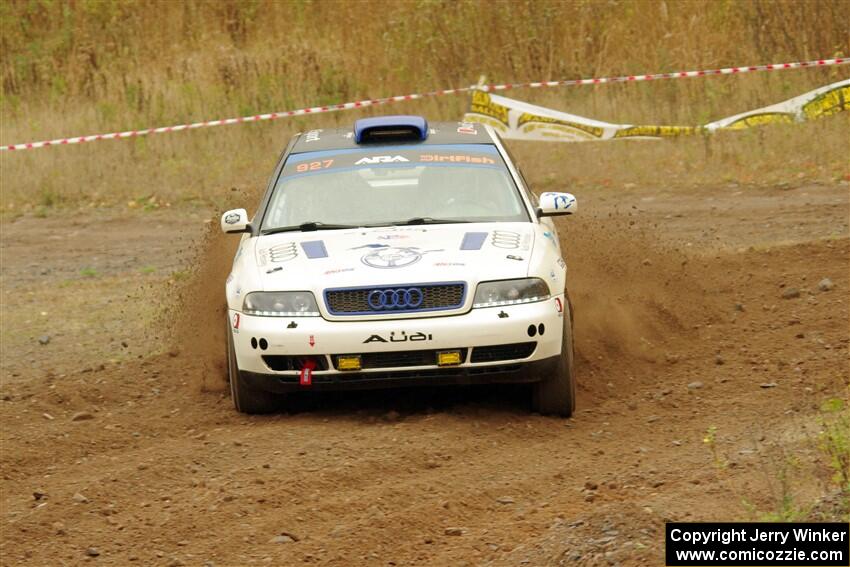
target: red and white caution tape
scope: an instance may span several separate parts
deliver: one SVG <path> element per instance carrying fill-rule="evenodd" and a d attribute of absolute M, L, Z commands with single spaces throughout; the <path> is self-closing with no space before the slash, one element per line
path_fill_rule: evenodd
<path fill-rule="evenodd" d="M 516 88 L 534 88 L 564 86 L 590 85 L 614 83 L 686 78 L 740 74 L 753 72 L 833 66 L 846 64 L 850 63 L 850 58 L 836 58 L 834 59 L 822 59 L 810 61 L 740 67 L 735 67 L 694 71 L 682 71 L 676 72 L 612 77 L 541 82 L 532 82 L 479 86 L 479 90 L 492 91 L 498 91 Z"/>
<path fill-rule="evenodd" d="M 48 146 L 75 144 L 103 140 L 139 137 L 151 134 L 158 134 L 216 126 L 262 121 L 302 115 L 323 113 L 360 108 L 442 95 L 446 95 L 469 91 L 474 87 L 450 89 L 415 94 L 402 95 L 376 99 L 371 99 L 271 113 L 234 118 L 213 120 L 186 124 L 103 134 L 82 136 L 35 142 L 0 146 L 0 151 L 35 149 Z"/>
<path fill-rule="evenodd" d="M 480 85 L 381 98 L 364 100 L 235 118 L 222 119 L 154 128 L 65 138 L 43 141 L 0 146 L 0 151 L 22 150 L 35 149 L 50 146 L 75 144 L 103 140 L 131 138 L 148 135 L 249 122 L 255 122 L 295 116 L 324 113 L 368 107 L 392 103 L 467 92 L 477 89 L 489 91 L 499 91 L 518 88 L 533 88 L 600 84 L 727 75 L 764 71 L 820 67 L 842 65 L 850 63 L 850 58 L 836 58 L 809 61 L 707 70 L 622 76 L 615 77 L 486 85 Z"/>

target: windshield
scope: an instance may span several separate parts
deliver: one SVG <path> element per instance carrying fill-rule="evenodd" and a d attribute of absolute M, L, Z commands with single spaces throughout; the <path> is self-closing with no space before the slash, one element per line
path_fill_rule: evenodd
<path fill-rule="evenodd" d="M 454 144 L 450 145 L 385 146 L 312 152 L 289 155 L 278 180 L 260 229 L 265 232 L 312 223 L 323 225 L 367 226 L 418 222 L 461 222 L 528 221 L 529 217 L 519 192 L 495 146 L 487 144 Z"/>

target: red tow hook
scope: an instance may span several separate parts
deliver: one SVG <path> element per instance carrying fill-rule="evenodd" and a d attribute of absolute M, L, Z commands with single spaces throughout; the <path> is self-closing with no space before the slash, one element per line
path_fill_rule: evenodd
<path fill-rule="evenodd" d="M 300 380 L 299 382 L 301 386 L 311 386 L 312 380 L 313 371 L 317 365 L 313 359 L 309 359 L 304 362 L 300 372 Z"/>

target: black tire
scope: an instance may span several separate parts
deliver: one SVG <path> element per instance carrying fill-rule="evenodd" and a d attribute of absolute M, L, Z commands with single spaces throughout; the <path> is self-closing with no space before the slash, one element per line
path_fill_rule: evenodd
<path fill-rule="evenodd" d="M 572 333 L 572 313 L 571 306 L 568 301 L 565 307 L 569 312 L 564 313 L 564 323 L 562 343 L 562 354 L 552 368 L 551 374 L 543 378 L 543 380 L 532 385 L 532 410 L 545 415 L 555 415 L 567 418 L 572 416 L 575 409 L 576 393 L 574 363 L 574 347 Z"/>
<path fill-rule="evenodd" d="M 228 377 L 233 402 L 236 410 L 242 413 L 251 414 L 261 414 L 272 413 L 278 409 L 278 399 L 274 394 L 252 388 L 245 383 L 237 364 L 231 329 L 228 321 L 225 332 L 227 337 L 227 359 Z"/>

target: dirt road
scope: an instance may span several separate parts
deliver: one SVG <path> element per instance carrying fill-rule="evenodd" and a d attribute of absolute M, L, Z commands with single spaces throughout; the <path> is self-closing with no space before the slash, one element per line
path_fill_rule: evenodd
<path fill-rule="evenodd" d="M 2 256 L 3 375 L 1 396 L 2 565 L 253 565 L 453 565 L 662 564 L 664 520 L 736 520 L 776 509 L 781 477 L 821 478 L 823 471 L 813 469 L 818 409 L 826 399 L 847 397 L 850 251 L 847 184 L 751 190 L 724 186 L 677 193 L 611 188 L 580 197 L 583 217 L 560 222 L 576 312 L 580 411 L 570 421 L 529 415 L 512 388 L 400 390 L 309 398 L 302 412 L 253 418 L 235 413 L 222 387 L 222 346 L 206 326 L 226 272 L 232 243 L 216 237 L 197 259 L 184 251 L 202 235 L 209 214 L 176 212 L 84 214 L 41 219 L 25 217 L 3 223 Z M 794 497 L 829 511 L 828 489 L 813 482 L 794 483 Z M 182 285 L 191 262 L 207 266 L 205 281 Z M 173 296 L 183 288 L 183 302 L 176 306 L 156 298 Z M 167 329 L 176 329 L 180 345 L 163 342 Z M 800 465 L 788 472 L 789 451 Z"/>

